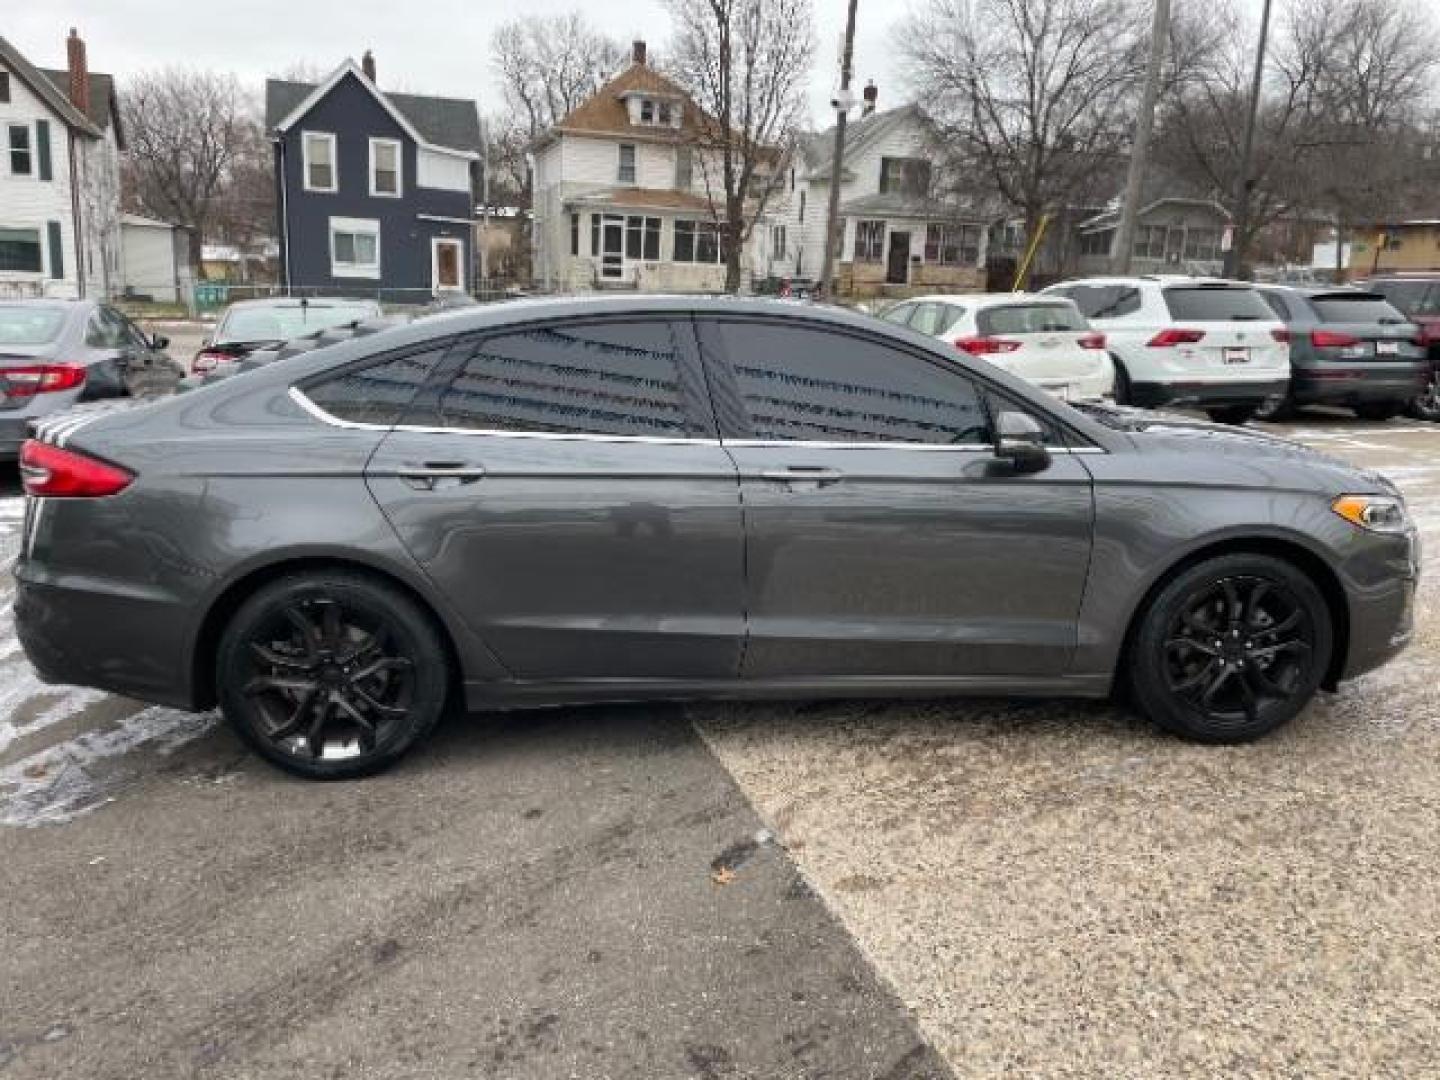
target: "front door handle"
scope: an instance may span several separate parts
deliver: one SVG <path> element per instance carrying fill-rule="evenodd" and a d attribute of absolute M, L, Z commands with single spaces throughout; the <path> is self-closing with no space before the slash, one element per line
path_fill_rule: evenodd
<path fill-rule="evenodd" d="M 444 481 L 452 481 L 461 485 L 473 483 L 483 478 L 485 474 L 484 466 L 458 461 L 428 461 L 398 468 L 394 475 L 413 487 L 432 491 Z"/>
<path fill-rule="evenodd" d="M 837 469 L 819 466 L 789 466 L 784 468 L 762 470 L 759 474 L 762 479 L 787 483 L 811 483 L 822 487 L 842 482 L 845 473 Z"/>

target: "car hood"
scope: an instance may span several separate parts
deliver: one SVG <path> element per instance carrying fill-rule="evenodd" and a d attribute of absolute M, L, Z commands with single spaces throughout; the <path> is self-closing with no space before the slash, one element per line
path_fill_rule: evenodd
<path fill-rule="evenodd" d="M 1218 424 L 1181 415 L 1134 409 L 1113 409 L 1116 426 L 1120 425 L 1140 452 L 1174 453 L 1199 469 L 1209 468 L 1217 482 L 1247 486 L 1274 486 L 1277 477 L 1292 479 L 1295 488 L 1320 487 L 1335 493 L 1380 493 L 1399 495 L 1397 487 L 1379 472 L 1365 469 L 1284 436 L 1260 429 Z M 1282 465 L 1278 470 L 1267 466 Z"/>

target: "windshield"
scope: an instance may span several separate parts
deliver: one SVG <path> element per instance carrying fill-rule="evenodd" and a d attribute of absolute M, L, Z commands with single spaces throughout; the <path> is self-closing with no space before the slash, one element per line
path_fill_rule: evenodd
<path fill-rule="evenodd" d="M 1408 321 L 1400 311 L 1382 296 L 1355 296 L 1331 295 L 1312 297 L 1310 302 L 1322 322 L 1333 323 L 1363 323 L 1387 325 L 1400 325 Z"/>
<path fill-rule="evenodd" d="M 19 345 L 30 346 L 47 344 L 57 339 L 65 322 L 66 312 L 63 308 L 38 305 L 0 305 L 0 345 Z"/>
<path fill-rule="evenodd" d="M 1165 287 L 1163 294 L 1171 317 L 1177 320 L 1204 321 L 1274 321 L 1276 316 L 1256 290 L 1244 287 L 1213 286 Z"/>
<path fill-rule="evenodd" d="M 375 309 L 369 304 L 326 304 L 247 307 L 231 309 L 217 329 L 215 343 L 281 341 L 316 331 L 372 317 Z"/>
<path fill-rule="evenodd" d="M 1076 307 L 1067 303 L 1031 303 L 995 307 L 977 312 L 977 326 L 981 334 L 986 336 L 1058 332 L 1063 331 L 1082 331 L 1088 328 Z"/>

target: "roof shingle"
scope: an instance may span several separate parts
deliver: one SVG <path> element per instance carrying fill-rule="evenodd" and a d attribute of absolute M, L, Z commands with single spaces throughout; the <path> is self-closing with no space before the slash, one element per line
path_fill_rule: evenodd
<path fill-rule="evenodd" d="M 438 146 L 478 153 L 483 149 L 477 108 L 473 100 L 447 98 L 380 91 L 381 95 L 412 125 L 425 141 Z M 316 88 L 316 84 L 267 79 L 265 121 L 267 129 L 274 129 L 301 105 Z"/>

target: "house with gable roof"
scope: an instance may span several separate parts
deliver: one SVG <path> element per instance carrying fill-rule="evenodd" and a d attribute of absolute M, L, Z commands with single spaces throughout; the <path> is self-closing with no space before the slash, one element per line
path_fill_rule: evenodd
<path fill-rule="evenodd" d="M 421 302 L 437 294 L 471 289 L 475 226 L 474 180 L 484 148 L 475 101 L 385 92 L 378 88 L 373 54 L 367 51 L 359 66 L 349 59 L 318 84 L 271 80 L 266 83 L 266 124 L 274 144 L 281 282 L 294 292 L 376 296 L 392 302 Z"/>

